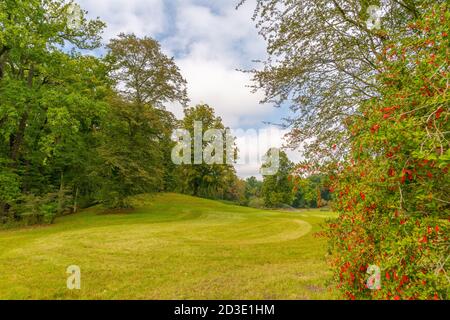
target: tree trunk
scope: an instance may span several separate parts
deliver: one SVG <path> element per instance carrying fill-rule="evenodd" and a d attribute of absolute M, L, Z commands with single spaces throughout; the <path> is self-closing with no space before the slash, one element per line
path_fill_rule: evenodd
<path fill-rule="evenodd" d="M 77 201 L 78 199 L 79 189 L 77 186 L 76 189 L 74 199 L 73 209 L 73 213 L 76 213 L 78 209 Z"/>
<path fill-rule="evenodd" d="M 20 149 L 22 145 L 24 139 L 25 131 L 29 115 L 29 110 L 25 106 L 25 110 L 20 121 L 18 130 L 16 134 L 10 137 L 10 149 L 11 147 L 10 156 L 13 161 L 14 165 L 17 165 L 17 160 L 19 159 Z M 34 70 L 34 66 L 31 66 L 29 71 L 28 78 L 28 86 L 31 88 L 33 85 Z"/>
<path fill-rule="evenodd" d="M 0 223 L 3 223 L 3 221 L 5 214 L 5 210 L 6 204 L 5 204 L 2 202 L 0 202 Z"/>
<path fill-rule="evenodd" d="M 0 223 L 4 223 L 7 220 L 10 208 L 10 205 L 6 203 L 0 202 Z"/>
<path fill-rule="evenodd" d="M 0 80 L 3 78 L 4 74 L 4 68 L 6 60 L 7 53 L 10 49 L 8 47 L 4 46 L 0 49 Z"/>
<path fill-rule="evenodd" d="M 317 207 L 320 208 L 322 207 L 322 205 L 321 190 L 319 186 L 317 189 Z"/>
<path fill-rule="evenodd" d="M 26 126 L 28 119 L 28 111 L 25 111 L 20 121 L 18 130 L 17 134 L 11 136 L 10 139 L 10 147 L 11 149 L 10 156 L 14 163 L 16 163 L 19 158 L 20 150 L 24 137 Z"/>
<path fill-rule="evenodd" d="M 60 186 L 58 197 L 58 212 L 60 215 L 63 211 L 64 192 L 64 184 L 63 180 L 64 178 L 63 171 L 61 171 Z"/>

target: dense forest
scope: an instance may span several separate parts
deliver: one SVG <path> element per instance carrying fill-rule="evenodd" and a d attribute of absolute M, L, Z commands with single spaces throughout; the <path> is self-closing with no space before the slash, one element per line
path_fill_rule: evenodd
<path fill-rule="evenodd" d="M 77 24 L 72 23 L 71 7 L 61 1 L 1 1 L 2 18 L 0 79 L 1 137 L 1 174 L 0 209 L 2 221 L 25 219 L 28 223 L 53 221 L 55 215 L 99 202 L 112 207 L 126 207 L 126 197 L 133 194 L 173 188 L 172 177 L 176 174 L 167 161 L 171 143 L 171 130 L 176 124 L 176 119 L 162 107 L 166 101 L 186 102 L 185 83 L 173 61 L 162 54 L 158 43 L 150 38 L 139 39 L 132 35 L 120 35 L 109 43 L 107 54 L 101 58 L 80 54 L 81 49 L 94 49 L 100 46 L 100 33 L 104 25 L 101 21 L 87 21 L 83 12 Z"/>

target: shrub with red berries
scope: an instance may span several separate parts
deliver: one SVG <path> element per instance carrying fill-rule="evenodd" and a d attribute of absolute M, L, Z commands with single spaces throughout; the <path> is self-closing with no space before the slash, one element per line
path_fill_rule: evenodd
<path fill-rule="evenodd" d="M 450 47 L 449 38 L 450 14 L 448 5 L 441 5 L 430 9 L 428 14 L 409 26 L 408 37 L 398 39 L 392 38 L 378 58 L 378 73 L 376 81 L 381 94 L 372 100 L 364 102 L 348 124 L 347 130 L 352 133 L 351 152 L 344 161 L 334 162 L 326 168 L 330 177 L 329 184 L 334 196 L 334 206 L 340 217 L 329 222 L 326 234 L 330 240 L 330 259 L 335 271 L 334 276 L 340 290 L 348 299 L 450 299 L 450 182 L 449 175 L 450 163 L 449 132 L 450 82 L 449 71 Z M 371 265 L 377 265 L 381 271 L 381 289 L 369 288 L 367 268 Z"/>

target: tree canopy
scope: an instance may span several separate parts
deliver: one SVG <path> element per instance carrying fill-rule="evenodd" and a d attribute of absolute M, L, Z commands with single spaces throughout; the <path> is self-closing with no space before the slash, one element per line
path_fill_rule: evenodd
<path fill-rule="evenodd" d="M 329 148 L 335 144 L 342 146 L 337 150 L 342 153 L 347 149 L 349 138 L 348 133 L 345 129 L 345 121 L 351 116 L 359 112 L 358 106 L 363 102 L 379 95 L 379 84 L 373 81 L 373 77 L 381 73 L 377 60 L 384 46 L 390 41 L 411 34 L 405 27 L 428 10 L 431 4 L 446 2 L 439 0 L 396 0 L 376 1 L 354 0 L 307 0 L 303 1 L 281 0 L 258 0 L 254 15 L 260 34 L 266 39 L 269 58 L 262 62 L 262 66 L 250 71 L 254 76 L 254 90 L 262 90 L 265 94 L 264 102 L 269 102 L 279 106 L 289 106 L 294 113 L 284 122 L 291 130 L 289 137 L 291 147 L 304 146 L 308 157 L 317 161 L 321 161 Z M 373 27 L 367 23 L 380 18 L 379 26 Z M 371 5 L 379 6 L 380 12 L 375 15 Z"/>
<path fill-rule="evenodd" d="M 177 102 L 184 106 L 188 103 L 186 83 L 173 59 L 168 57 L 162 53 L 160 45 L 157 41 L 149 37 L 145 37 L 141 39 L 132 34 L 121 34 L 116 38 L 111 40 L 108 46 L 109 52 L 107 59 L 111 64 L 111 76 L 115 81 L 120 92 L 130 101 L 140 104 L 149 104 L 158 107 L 162 106 L 168 102 Z"/>
<path fill-rule="evenodd" d="M 216 116 L 213 108 L 207 105 L 198 105 L 184 110 L 185 115 L 181 127 L 189 132 L 190 138 L 189 145 L 191 158 L 189 163 L 181 165 L 178 170 L 180 178 L 180 191 L 192 195 L 216 198 L 229 198 L 232 194 L 232 187 L 236 185 L 237 179 L 234 166 L 228 159 L 225 151 L 230 140 L 228 139 L 226 129 L 220 117 Z M 219 159 L 213 163 L 209 164 L 205 162 L 205 156 L 209 149 L 212 156 Z M 219 130 L 217 136 L 206 137 L 206 134 L 210 129 Z M 234 139 L 232 139 L 233 158 L 234 160 Z M 195 150 L 199 153 L 200 159 L 196 159 Z M 196 130 L 198 130 L 197 135 L 200 140 L 196 142 Z M 202 125 L 196 129 L 196 123 Z M 219 142 L 216 149 L 215 142 Z"/>

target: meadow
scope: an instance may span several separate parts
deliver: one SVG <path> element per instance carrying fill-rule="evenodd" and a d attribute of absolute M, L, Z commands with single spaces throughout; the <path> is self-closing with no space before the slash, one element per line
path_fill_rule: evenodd
<path fill-rule="evenodd" d="M 154 196 L 144 195 L 133 198 L 135 209 L 127 211 L 106 211 L 97 207 L 76 214 L 58 218 L 54 225 L 0 231 L 0 299 L 332 299 L 336 296 L 328 282 L 331 274 L 326 263 L 326 240 L 316 236 L 322 224 L 332 213 L 318 210 L 300 211 L 273 211 L 248 208 L 177 194 L 159 194 Z M 77 264 L 81 270 L 81 290 L 69 290 L 66 286 L 66 267 Z"/>

